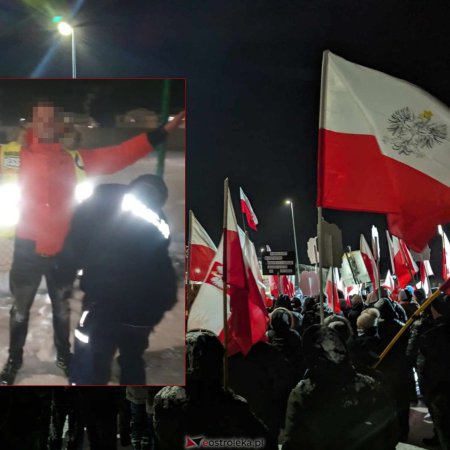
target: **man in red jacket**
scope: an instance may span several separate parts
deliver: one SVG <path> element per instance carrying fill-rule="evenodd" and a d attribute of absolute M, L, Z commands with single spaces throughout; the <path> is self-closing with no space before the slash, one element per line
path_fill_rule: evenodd
<path fill-rule="evenodd" d="M 64 134 L 64 124 L 62 112 L 49 102 L 41 102 L 33 110 L 33 121 L 32 134 L 27 145 L 21 148 L 19 180 L 21 191 L 21 209 L 20 220 L 17 227 L 13 261 L 10 276 L 10 286 L 14 301 L 10 314 L 10 335 L 9 358 L 0 376 L 0 384 L 13 384 L 16 375 L 22 364 L 23 349 L 27 334 L 30 309 L 43 275 L 45 276 L 53 314 L 54 342 L 57 353 L 57 365 L 67 374 L 71 356 L 69 339 L 70 329 L 69 305 L 68 301 L 70 290 L 58 288 L 55 282 L 55 256 L 62 248 L 72 216 L 75 204 L 76 172 L 80 170 L 89 176 L 112 174 L 132 164 L 153 150 L 183 119 L 185 113 L 180 113 L 170 122 L 154 131 L 140 134 L 116 146 L 78 151 L 75 157 L 65 150 L 59 141 Z"/>

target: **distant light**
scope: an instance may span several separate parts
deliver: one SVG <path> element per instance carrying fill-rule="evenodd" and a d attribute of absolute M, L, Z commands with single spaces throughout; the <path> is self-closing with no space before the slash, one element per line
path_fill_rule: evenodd
<path fill-rule="evenodd" d="M 58 30 L 62 35 L 67 36 L 71 35 L 73 32 L 73 28 L 66 22 L 60 22 L 58 25 Z"/>
<path fill-rule="evenodd" d="M 263 247 L 261 247 L 260 251 L 263 252 L 265 251 L 265 248 Z"/>
<path fill-rule="evenodd" d="M 88 125 L 88 128 L 94 128 L 93 125 Z"/>
<path fill-rule="evenodd" d="M 25 122 L 26 120 L 26 118 L 22 118 L 24 117 L 20 118 L 20 122 Z"/>
<path fill-rule="evenodd" d="M 52 18 L 52 22 L 54 23 L 58 23 L 62 21 L 63 17 L 61 16 L 55 16 Z"/>
<path fill-rule="evenodd" d="M 285 200 L 285 204 L 288 205 L 290 205 L 292 203 L 291 200 Z"/>

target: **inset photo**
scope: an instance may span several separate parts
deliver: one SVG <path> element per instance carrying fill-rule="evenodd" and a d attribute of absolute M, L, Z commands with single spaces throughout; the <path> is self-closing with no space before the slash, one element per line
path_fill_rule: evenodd
<path fill-rule="evenodd" d="M 185 385 L 185 305 L 183 284 L 185 252 L 185 79 L 0 79 L 0 385 Z"/>

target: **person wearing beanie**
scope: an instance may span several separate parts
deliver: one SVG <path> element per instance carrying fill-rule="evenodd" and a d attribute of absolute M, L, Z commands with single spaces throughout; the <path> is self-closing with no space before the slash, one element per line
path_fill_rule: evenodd
<path fill-rule="evenodd" d="M 419 288 L 414 291 L 413 300 L 414 301 L 419 305 L 422 305 L 424 301 L 425 301 L 427 297 L 424 289 L 423 288 Z"/>
<path fill-rule="evenodd" d="M 357 294 L 356 294 L 352 296 L 350 300 L 351 306 L 348 311 L 347 317 L 350 322 L 351 326 L 355 334 L 357 329 L 356 322 L 364 307 L 363 300 L 361 296 Z"/>
<path fill-rule="evenodd" d="M 411 318 L 414 313 L 419 307 L 419 306 L 413 299 L 413 295 L 409 289 L 399 290 L 399 301 L 406 314 L 408 321 L 410 317 Z"/>

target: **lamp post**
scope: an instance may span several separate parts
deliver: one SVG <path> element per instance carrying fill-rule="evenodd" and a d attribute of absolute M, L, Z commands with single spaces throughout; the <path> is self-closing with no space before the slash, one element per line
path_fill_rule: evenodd
<path fill-rule="evenodd" d="M 58 25 L 58 30 L 60 34 L 64 36 L 68 36 L 71 35 L 72 39 L 72 78 L 75 79 L 76 77 L 76 55 L 75 34 L 74 29 L 71 25 L 66 22 L 59 22 Z"/>
<path fill-rule="evenodd" d="M 291 200 L 286 200 L 285 203 L 286 205 L 290 205 L 292 218 L 292 222 L 294 238 L 295 251 L 296 259 L 296 264 L 297 284 L 297 288 L 300 281 L 299 264 L 298 255 L 297 242 L 295 226 L 293 203 Z"/>

